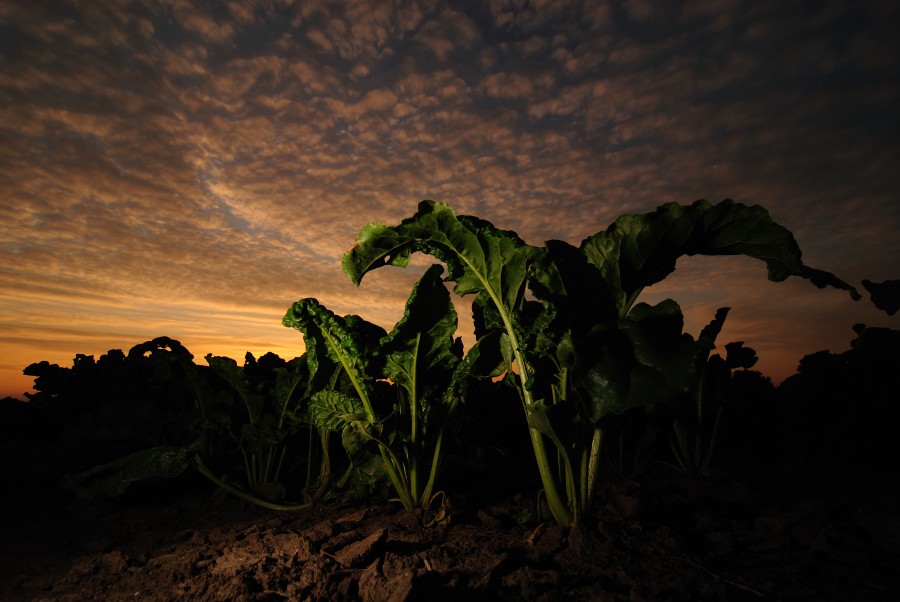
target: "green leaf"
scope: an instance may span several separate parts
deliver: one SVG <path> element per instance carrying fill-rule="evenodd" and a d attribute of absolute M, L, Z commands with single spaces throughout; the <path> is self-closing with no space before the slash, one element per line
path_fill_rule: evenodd
<path fill-rule="evenodd" d="M 531 266 L 529 285 L 534 294 L 544 304 L 546 313 L 553 318 L 540 331 L 545 340 L 551 340 L 553 345 L 533 345 L 531 351 L 536 357 L 553 354 L 555 361 L 550 365 L 570 372 L 569 384 L 580 399 L 580 414 L 587 423 L 597 425 L 605 415 L 661 400 L 669 396 L 675 373 L 667 374 L 665 364 L 669 357 L 665 348 L 671 346 L 692 356 L 691 339 L 682 337 L 682 316 L 676 303 L 668 301 L 651 310 L 648 306 L 636 306 L 631 316 L 620 319 L 614 290 L 604 279 L 598 267 L 592 264 L 581 250 L 561 241 L 548 241 L 545 254 Z M 684 385 L 679 378 L 678 389 Z"/>
<path fill-rule="evenodd" d="M 317 392 L 311 396 L 309 404 L 309 419 L 317 427 L 333 431 L 340 431 L 346 426 L 362 421 L 367 422 L 366 412 L 359 399 L 347 395 L 338 391 L 330 390 Z"/>
<path fill-rule="evenodd" d="M 160 446 L 134 452 L 109 463 L 95 467 L 83 472 L 64 476 L 61 484 L 82 498 L 91 499 L 102 497 L 114 497 L 124 494 L 130 486 L 139 481 L 155 478 L 174 478 L 179 476 L 191 466 L 191 458 L 199 447 L 198 443 L 188 446 Z"/>
<path fill-rule="evenodd" d="M 340 432 L 342 444 L 353 466 L 368 465 L 373 457 L 373 446 L 384 443 L 379 440 L 379 426 L 371 424 L 359 399 L 334 390 L 316 392 L 310 399 L 309 407 L 310 421 L 319 428 Z M 372 479 L 379 479 L 383 472 L 378 472 L 371 475 Z M 386 461 L 375 452 L 374 456 L 381 462 Z"/>
<path fill-rule="evenodd" d="M 526 340 L 530 359 L 534 364 L 540 357 L 555 356 L 559 368 L 573 368 L 578 351 L 586 336 L 598 328 L 614 324 L 618 318 L 614 292 L 604 280 L 598 268 L 590 264 L 582 251 L 564 241 L 547 241 L 544 252 L 529 268 L 529 287 L 542 306 L 542 311 L 533 321 L 530 333 L 522 338 Z"/>
<path fill-rule="evenodd" d="M 584 240 L 581 245 L 590 262 L 599 268 L 605 281 L 612 285 L 617 294 L 617 304 L 621 316 L 627 312 L 642 289 L 662 280 L 675 269 L 677 259 L 684 255 L 744 255 L 765 261 L 768 269 L 768 279 L 779 282 L 790 276 L 801 276 L 821 288 L 829 286 L 849 291 L 854 300 L 861 298 L 855 288 L 830 273 L 808 267 L 802 263 L 800 249 L 790 231 L 771 220 L 769 213 L 761 206 L 748 207 L 728 199 L 716 205 L 700 200 L 689 206 L 667 203 L 651 213 L 620 216 L 609 228 Z"/>
<path fill-rule="evenodd" d="M 264 399 L 259 395 L 251 391 L 250 385 L 244 375 L 243 371 L 232 358 L 215 356 L 208 354 L 205 359 L 214 373 L 223 379 L 236 391 L 243 402 L 248 414 L 248 420 L 251 424 L 255 423 L 260 419 L 264 403 Z"/>
<path fill-rule="evenodd" d="M 376 416 L 371 402 L 372 384 L 382 369 L 377 363 L 379 356 L 373 351 L 382 337 L 386 334 L 383 329 L 354 315 L 339 317 L 311 297 L 295 302 L 283 318 L 283 324 L 303 332 L 311 378 L 316 374 L 324 371 L 330 378 L 334 373 L 334 368 L 341 368 L 352 383 L 371 423 L 376 423 Z M 323 365 L 329 365 L 331 369 L 323 370 Z"/>
<path fill-rule="evenodd" d="M 446 202 L 421 201 L 416 214 L 393 227 L 370 223 L 360 233 L 356 244 L 343 258 L 343 269 L 357 285 L 368 271 L 386 265 L 405 266 L 411 253 L 420 252 L 432 255 L 447 264 L 447 280 L 455 282 L 454 290 L 458 295 L 477 294 L 473 307 L 477 340 L 497 330 L 503 333 L 497 340 L 509 372 L 514 362 L 523 364 L 520 368 L 527 384 L 531 376 L 521 357 L 524 342 L 517 339 L 523 332 L 523 324 L 518 323 L 524 306 L 525 282 L 529 264 L 540 255 L 541 249 L 527 245 L 513 232 L 497 229 L 490 222 L 469 216 L 457 216 Z M 530 393 L 525 391 L 526 398 L 530 399 Z"/>
<path fill-rule="evenodd" d="M 373 444 L 376 440 L 370 435 L 364 425 L 368 423 L 358 422 L 347 425 L 341 429 L 341 443 L 351 463 L 355 465 L 369 462 L 372 457 L 376 457 L 379 461 L 383 462 L 377 453 L 373 453 Z"/>
<path fill-rule="evenodd" d="M 539 399 L 526 409 L 528 425 L 549 438 L 560 451 L 565 451 L 567 446 L 564 441 L 570 439 L 574 416 L 569 412 L 572 404 L 557 404 L 548 406 L 543 400 Z"/>
<path fill-rule="evenodd" d="M 466 353 L 462 363 L 466 366 L 458 366 L 456 370 L 460 374 L 453 378 L 459 381 L 463 376 L 481 379 L 490 378 L 492 379 L 501 375 L 507 370 L 507 360 L 504 356 L 501 339 L 506 335 L 500 330 L 495 330 L 476 339 L 475 343 Z"/>
<path fill-rule="evenodd" d="M 587 420 L 595 425 L 609 413 L 621 413 L 630 408 L 665 401 L 673 396 L 687 392 L 693 384 L 698 353 L 701 349 L 688 334 L 682 333 L 683 321 L 680 309 L 674 301 L 667 300 L 655 306 L 640 303 L 634 307 L 631 314 L 606 329 L 598 330 L 577 342 L 573 381 L 583 403 Z"/>
<path fill-rule="evenodd" d="M 589 262 L 587 256 L 579 249 L 563 241 L 550 240 L 546 242 L 545 252 L 529 268 L 529 286 L 535 296 L 543 302 L 547 311 L 552 311 L 553 323 L 556 327 L 577 332 L 586 332 L 598 324 L 615 321 L 619 315 L 616 303 L 616 292 L 604 278 L 600 270 Z"/>
<path fill-rule="evenodd" d="M 416 214 L 393 228 L 377 224 L 368 224 L 360 233 L 356 244 L 343 258 L 343 270 L 357 285 L 368 271 L 385 265 L 405 266 L 412 252 L 417 251 L 432 255 L 447 264 L 448 280 L 456 283 L 454 290 L 459 295 L 485 292 L 506 320 L 521 301 L 528 264 L 539 253 L 539 249 L 525 244 L 515 233 L 497 229 L 489 222 L 469 216 L 457 216 L 446 202 L 421 201 Z"/>
<path fill-rule="evenodd" d="M 296 418 L 295 410 L 296 403 L 292 404 L 292 400 L 296 401 L 304 396 L 310 380 L 308 363 L 305 355 L 290 361 L 285 365 L 275 369 L 276 377 L 274 391 L 274 402 L 281 419 L 290 418 Z"/>
<path fill-rule="evenodd" d="M 454 365 L 459 362 L 461 350 L 454 346 L 454 336 L 457 326 L 457 314 L 441 277 L 443 267 L 437 264 L 430 267 L 415 285 L 406 304 L 403 316 L 390 333 L 379 341 L 380 351 L 384 356 L 384 375 L 406 390 L 410 400 L 416 403 L 432 389 L 442 390 L 446 388 Z"/>

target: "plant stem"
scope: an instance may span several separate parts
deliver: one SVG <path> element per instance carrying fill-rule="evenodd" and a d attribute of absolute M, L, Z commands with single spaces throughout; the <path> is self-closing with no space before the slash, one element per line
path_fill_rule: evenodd
<path fill-rule="evenodd" d="M 307 455 L 306 486 L 310 485 L 312 478 L 312 470 L 314 450 L 312 434 L 313 432 L 313 427 L 312 423 L 309 423 L 308 434 Z"/>
<path fill-rule="evenodd" d="M 592 504 L 598 479 L 601 453 L 603 440 L 603 432 L 601 428 L 595 428 L 592 438 L 587 475 L 587 481 L 584 486 L 585 492 L 584 505 L 584 512 L 588 513 Z"/>
<path fill-rule="evenodd" d="M 385 467 L 388 472 L 389 477 L 405 508 L 412 511 L 417 505 L 411 496 L 407 481 L 398 470 L 399 461 L 387 445 L 379 441 L 378 446 Z"/>
<path fill-rule="evenodd" d="M 418 500 L 420 503 L 424 503 L 428 502 L 431 496 L 441 458 L 441 451 L 444 429 L 441 428 L 437 437 L 433 454 L 429 477 L 422 495 Z"/>
<path fill-rule="evenodd" d="M 357 378 L 356 374 L 338 343 L 334 340 L 326 329 L 319 329 L 324 338 L 337 356 L 363 404 L 369 424 L 375 426 L 377 419 L 373 407 L 364 386 Z M 389 477 L 403 504 L 408 509 L 413 509 L 416 505 L 411 501 L 408 485 L 396 468 L 400 465 L 393 453 L 383 442 L 378 441 L 379 450 L 385 467 L 388 473 Z"/>
<path fill-rule="evenodd" d="M 195 456 L 194 460 L 196 469 L 204 476 L 222 489 L 240 499 L 268 509 L 279 511 L 300 511 L 309 509 L 314 506 L 315 500 L 307 503 L 296 505 L 284 505 L 270 502 L 250 494 L 232 486 L 215 476 L 205 465 L 199 456 Z"/>
<path fill-rule="evenodd" d="M 476 275 L 481 282 L 484 291 L 488 294 L 499 313 L 510 341 L 516 363 L 520 368 L 519 383 L 527 418 L 530 409 L 535 403 L 531 392 L 524 384 L 528 382 L 529 370 L 528 365 L 525 361 L 509 313 L 494 289 L 479 270 L 457 249 L 452 249 L 460 260 L 467 264 L 472 273 Z M 537 429 L 529 427 L 531 441 L 538 468 L 552 514 L 561 525 L 566 526 L 572 523 L 573 517 L 566 503 L 560 495 L 549 460 L 543 435 Z"/>
<path fill-rule="evenodd" d="M 419 408 L 419 402 L 417 392 L 417 379 L 418 351 L 421 339 L 421 333 L 417 331 L 414 349 L 417 350 L 412 364 L 410 377 L 411 389 L 409 393 L 411 428 L 410 439 L 411 454 L 409 452 L 409 479 L 410 493 L 413 500 L 419 501 L 418 488 L 418 472 L 419 444 L 419 422 L 418 418 Z"/>

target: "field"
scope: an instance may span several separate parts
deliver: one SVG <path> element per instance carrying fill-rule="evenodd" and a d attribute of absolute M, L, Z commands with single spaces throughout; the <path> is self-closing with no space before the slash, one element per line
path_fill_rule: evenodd
<path fill-rule="evenodd" d="M 867 475 L 856 483 L 825 478 L 781 478 L 744 485 L 732 481 L 702 480 L 672 474 L 641 480 L 606 480 L 599 489 L 600 509 L 594 522 L 577 529 L 566 529 L 551 521 L 520 523 L 532 502 L 520 495 L 506 496 L 495 487 L 450 496 L 447 516 L 407 511 L 397 502 L 383 501 L 370 505 L 326 505 L 300 513 L 279 513 L 216 495 L 196 482 L 178 489 L 146 490 L 101 503 L 26 494 L 4 498 L 0 599 L 11 600 L 484 600 L 893 600 L 900 583 L 900 499 L 893 474 Z"/>
<path fill-rule="evenodd" d="M 417 213 L 394 227 L 368 223 L 343 261 L 344 272 L 358 285 L 367 272 L 388 265 L 406 267 L 411 253 L 426 253 L 441 261 L 425 271 L 410 293 L 403 317 L 390 332 L 356 315 L 337 316 L 315 298 L 299 299 L 286 312 L 282 325 L 302 331 L 306 352 L 295 359 L 247 354 L 243 363 L 209 354 L 201 364 L 178 341 L 164 337 L 99 357 L 77 355 L 71 368 L 41 362 L 27 367 L 37 392 L 26 403 L 6 398 L 0 405 L 0 465 L 4 484 L 0 596 L 12 600 L 435 600 L 894 600 L 900 584 L 900 490 L 896 476 L 900 331 L 857 324 L 849 351 L 811 353 L 779 387 L 755 370 L 756 352 L 741 342 L 717 343 L 730 308 L 720 308 L 697 336 L 686 331 L 678 302 L 638 303 L 641 291 L 671 274 L 680 255 L 746 255 L 765 261 L 771 281 L 795 276 L 863 298 L 856 288 L 829 273 L 805 266 L 791 233 L 772 221 L 765 209 L 733 203 L 666 204 L 650 214 L 624 216 L 577 247 L 558 240 L 537 248 L 477 217 L 456 215 L 447 204 L 423 201 Z M 460 295 L 472 295 L 476 343 L 464 351 L 449 285 Z M 863 282 L 875 305 L 892 315 L 899 309 L 897 281 Z"/>

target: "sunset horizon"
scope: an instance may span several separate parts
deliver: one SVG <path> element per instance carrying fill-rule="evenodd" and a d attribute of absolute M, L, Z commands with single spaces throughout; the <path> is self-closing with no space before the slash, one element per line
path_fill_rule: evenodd
<path fill-rule="evenodd" d="M 401 318 L 410 287 L 434 259 L 418 255 L 410 269 L 379 269 L 357 288 L 341 270 L 341 259 L 366 223 L 398 224 L 424 199 L 445 200 L 459 214 L 478 216 L 536 246 L 558 239 L 577 245 L 624 214 L 648 213 L 664 203 L 726 200 L 766 207 L 774 221 L 792 231 L 808 266 L 833 273 L 862 292 L 863 300 L 795 278 L 771 283 L 764 262 L 746 257 L 683 257 L 673 275 L 643 293 L 647 303 L 673 298 L 685 313 L 685 331 L 696 337 L 721 306 L 732 308 L 714 353 L 739 340 L 759 353 L 756 369 L 777 383 L 790 376 L 808 353 L 849 350 L 856 324 L 897 329 L 899 321 L 874 307 L 861 282 L 900 279 L 900 202 L 900 117 L 900 45 L 889 26 L 898 11 L 875 3 L 825 2 L 813 9 L 802 3 L 686 2 L 659 8 L 645 2 L 305 2 L 185 2 L 74 3 L 59 7 L 21 1 L 0 2 L 0 171 L 4 200 L 0 208 L 0 397 L 24 398 L 34 379 L 22 370 L 41 360 L 69 368 L 76 354 L 99 356 L 164 336 L 180 341 L 202 366 L 207 353 L 242 360 L 272 352 L 287 360 L 303 354 L 303 336 L 280 322 L 293 301 L 312 296 L 339 315 L 356 314 L 388 330 Z M 469 297 L 454 297 L 466 349 L 473 344 Z"/>

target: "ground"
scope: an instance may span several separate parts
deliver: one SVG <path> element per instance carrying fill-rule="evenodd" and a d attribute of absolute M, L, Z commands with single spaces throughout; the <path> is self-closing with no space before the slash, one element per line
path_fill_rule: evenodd
<path fill-rule="evenodd" d="M 551 521 L 523 521 L 534 500 L 524 497 L 449 496 L 428 512 L 409 512 L 393 501 L 358 506 L 326 505 L 301 513 L 279 513 L 247 505 L 202 487 L 187 487 L 183 491 L 143 489 L 128 497 L 97 503 L 25 492 L 5 497 L 0 561 L 0 600 L 253 600 L 629 600 L 894 600 L 900 585 L 900 505 L 895 475 L 860 477 L 854 481 L 807 477 L 741 484 L 671 475 L 642 482 L 610 479 L 602 483 L 596 515 L 581 528 L 563 529 Z"/>

